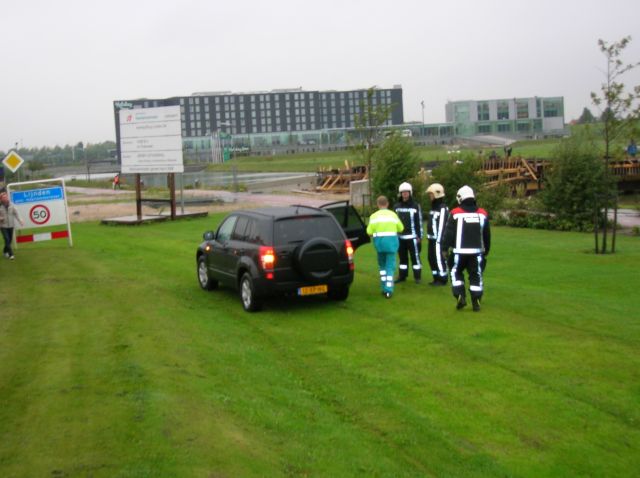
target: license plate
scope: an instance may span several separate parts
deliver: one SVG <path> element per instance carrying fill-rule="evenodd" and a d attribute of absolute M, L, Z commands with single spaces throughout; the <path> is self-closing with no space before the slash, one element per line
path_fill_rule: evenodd
<path fill-rule="evenodd" d="M 300 296 L 313 295 L 327 293 L 328 291 L 328 286 L 326 285 L 318 285 L 314 286 L 310 286 L 298 288 L 298 295 Z"/>

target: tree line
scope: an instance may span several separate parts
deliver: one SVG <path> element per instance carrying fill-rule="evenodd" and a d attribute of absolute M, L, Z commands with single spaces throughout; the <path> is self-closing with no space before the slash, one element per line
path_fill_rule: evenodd
<path fill-rule="evenodd" d="M 74 164 L 85 164 L 88 162 L 93 162 L 111 160 L 115 159 L 116 143 L 113 141 L 107 141 L 100 143 L 87 143 L 79 142 L 74 145 L 34 148 L 17 148 L 16 151 L 25 161 L 25 167 L 33 171 L 41 169 L 47 166 Z M 9 151 L 2 151 L 0 154 L 3 158 Z"/>

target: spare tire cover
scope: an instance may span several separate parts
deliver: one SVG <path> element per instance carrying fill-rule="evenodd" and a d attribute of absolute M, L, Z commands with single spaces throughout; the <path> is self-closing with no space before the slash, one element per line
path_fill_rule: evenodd
<path fill-rule="evenodd" d="M 308 280 L 313 281 L 318 281 L 325 280 L 332 276 L 339 263 L 339 253 L 336 247 L 332 242 L 325 238 L 313 238 L 302 244 L 297 250 L 295 256 L 296 267 L 301 274 Z"/>

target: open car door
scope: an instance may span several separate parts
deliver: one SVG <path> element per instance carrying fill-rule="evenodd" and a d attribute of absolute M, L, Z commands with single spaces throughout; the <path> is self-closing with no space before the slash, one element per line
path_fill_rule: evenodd
<path fill-rule="evenodd" d="M 363 245 L 370 242 L 370 238 L 366 232 L 366 225 L 354 207 L 347 201 L 337 201 L 319 206 L 323 209 L 333 214 L 344 231 L 346 236 L 351 242 L 354 250 Z"/>

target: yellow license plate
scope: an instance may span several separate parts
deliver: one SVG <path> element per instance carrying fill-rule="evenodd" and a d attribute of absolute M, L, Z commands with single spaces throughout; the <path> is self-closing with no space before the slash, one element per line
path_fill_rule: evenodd
<path fill-rule="evenodd" d="M 301 296 L 320 294 L 327 293 L 328 291 L 328 286 L 326 285 L 319 285 L 315 286 L 311 286 L 298 288 L 298 295 Z"/>

